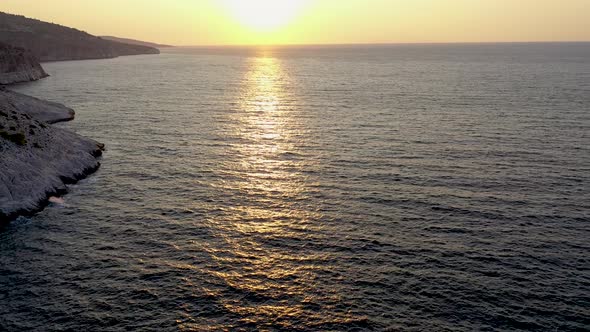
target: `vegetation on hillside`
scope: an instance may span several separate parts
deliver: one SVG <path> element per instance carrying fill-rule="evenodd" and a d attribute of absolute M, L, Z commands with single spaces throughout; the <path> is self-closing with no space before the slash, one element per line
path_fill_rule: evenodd
<path fill-rule="evenodd" d="M 103 39 L 76 29 L 15 15 L 0 12 L 0 42 L 29 50 L 42 61 L 74 60 L 108 58 L 126 55 L 149 54 L 158 54 L 159 50 L 147 46 L 126 44 Z"/>

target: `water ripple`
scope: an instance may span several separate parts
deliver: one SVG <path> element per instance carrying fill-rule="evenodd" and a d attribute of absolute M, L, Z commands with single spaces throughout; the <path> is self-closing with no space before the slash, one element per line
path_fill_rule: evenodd
<path fill-rule="evenodd" d="M 588 44 L 532 45 L 439 45 L 289 48 L 259 51 L 243 48 L 174 50 L 157 57 L 128 57 L 111 60 L 47 63 L 50 79 L 18 87 L 22 92 L 68 104 L 77 110 L 78 120 L 65 125 L 107 144 L 101 171 L 72 188 L 63 205 L 51 207 L 31 219 L 20 219 L 0 232 L 0 331 L 60 331 L 65 330 L 234 331 L 491 331 L 500 330 L 571 331 L 588 329 L 590 300 L 589 218 L 590 124 L 590 49 Z"/>

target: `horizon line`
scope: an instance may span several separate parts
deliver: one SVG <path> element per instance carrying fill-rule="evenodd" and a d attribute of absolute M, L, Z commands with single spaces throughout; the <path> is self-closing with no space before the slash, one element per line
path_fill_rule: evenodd
<path fill-rule="evenodd" d="M 171 45 L 168 47 L 160 47 L 163 48 L 178 48 L 201 47 L 275 47 L 298 46 L 376 46 L 399 45 L 452 45 L 487 44 L 576 44 L 590 43 L 590 40 L 554 41 L 549 40 L 545 41 L 464 41 L 442 42 L 374 42 L 342 43 L 295 43 L 273 44 L 211 44 L 177 45 L 165 43 Z M 122 39 L 127 37 L 118 37 Z"/>

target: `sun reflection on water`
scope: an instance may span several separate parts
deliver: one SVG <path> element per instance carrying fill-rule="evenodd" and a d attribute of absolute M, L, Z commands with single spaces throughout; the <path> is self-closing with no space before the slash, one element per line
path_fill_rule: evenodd
<path fill-rule="evenodd" d="M 266 56 L 249 59 L 249 69 L 244 78 L 244 84 L 239 96 L 239 109 L 234 113 L 236 122 L 235 130 L 241 143 L 234 145 L 236 155 L 241 157 L 240 161 L 233 171 L 237 171 L 248 174 L 240 178 L 239 189 L 251 194 L 259 193 L 267 195 L 271 198 L 277 195 L 284 195 L 292 197 L 300 193 L 303 185 L 301 173 L 303 162 L 300 158 L 292 158 L 298 154 L 294 144 L 295 136 L 299 134 L 300 126 L 290 114 L 295 111 L 295 97 L 291 91 L 292 85 L 291 79 L 278 59 Z"/>
<path fill-rule="evenodd" d="M 259 57 L 251 60 L 250 69 L 245 79 L 245 86 L 243 90 L 240 103 L 241 109 L 244 113 L 241 117 L 243 121 L 245 138 L 257 143 L 249 147 L 253 148 L 262 149 L 262 152 L 276 152 L 280 147 L 280 143 L 287 141 L 286 137 L 281 137 L 289 134 L 289 123 L 290 119 L 288 113 L 290 105 L 286 101 L 290 99 L 285 88 L 288 83 L 288 77 L 284 72 L 278 59 L 270 57 Z M 260 154 L 252 154 L 251 158 L 257 158 Z"/>
<path fill-rule="evenodd" d="M 314 271 L 318 270 L 318 265 L 328 266 L 328 255 L 312 253 L 301 246 L 306 241 L 318 240 L 317 220 L 321 217 L 310 205 L 306 192 L 308 181 L 303 171 L 311 161 L 301 155 L 297 147 L 305 136 L 304 127 L 292 113 L 298 111 L 295 85 L 280 60 L 267 56 L 248 59 L 248 69 L 243 78 L 243 84 L 237 95 L 236 109 L 229 112 L 227 132 L 234 136 L 230 150 L 231 157 L 220 169 L 220 182 L 217 188 L 227 194 L 231 204 L 220 204 L 221 215 L 208 219 L 213 234 L 219 242 L 215 245 L 199 246 L 198 250 L 207 252 L 212 262 L 207 270 L 214 283 L 201 289 L 202 293 L 219 298 L 225 311 L 231 316 L 239 317 L 239 324 L 246 323 L 261 327 L 271 323 L 280 325 L 295 316 L 308 320 L 325 320 L 310 310 L 326 299 L 318 300 L 309 294 L 316 294 L 317 282 Z M 232 326 L 220 324 L 226 329 Z"/>
<path fill-rule="evenodd" d="M 208 230 L 208 241 L 194 242 L 189 250 L 205 256 L 198 270 L 205 275 L 205 281 L 197 283 L 187 278 L 185 287 L 194 290 L 205 302 L 214 302 L 211 308 L 199 309 L 208 316 L 193 316 L 190 304 L 186 304 L 179 328 L 186 331 L 211 330 L 233 330 L 247 327 L 251 330 L 271 330 L 278 327 L 286 330 L 301 329 L 307 326 L 335 326 L 353 319 L 342 307 L 342 296 L 335 288 L 326 289 L 322 279 L 327 274 L 332 281 L 343 277 L 333 273 L 333 254 L 321 249 L 327 235 L 319 202 L 313 196 L 315 183 L 308 178 L 309 170 L 317 167 L 315 159 L 304 152 L 311 139 L 301 112 L 297 80 L 293 77 L 284 61 L 267 55 L 245 59 L 246 68 L 239 89 L 231 91 L 236 95 L 219 123 L 227 144 L 222 163 L 215 171 L 217 181 L 208 185 L 217 192 L 214 197 L 223 197 L 222 201 L 212 202 L 209 210 L 214 211 L 203 222 Z M 337 313 L 325 315 L 327 309 Z"/>

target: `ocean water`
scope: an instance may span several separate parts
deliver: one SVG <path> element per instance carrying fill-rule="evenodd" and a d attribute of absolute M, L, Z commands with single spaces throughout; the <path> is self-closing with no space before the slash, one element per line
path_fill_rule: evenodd
<path fill-rule="evenodd" d="M 0 230 L 0 330 L 17 331 L 569 331 L 590 330 L 590 43 L 554 44 L 407 45 L 258 48 L 185 48 L 165 50 L 162 55 L 43 64 L 52 77 L 14 88 L 21 92 L 67 104 L 77 110 L 77 121 L 62 125 L 107 144 L 100 171 L 73 187 L 63 201 L 28 219 L 19 219 Z"/>

